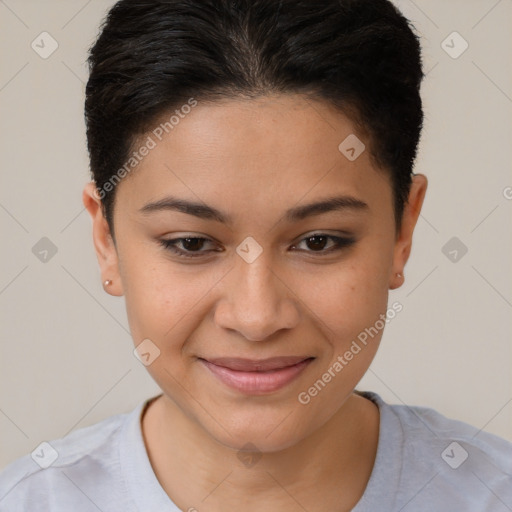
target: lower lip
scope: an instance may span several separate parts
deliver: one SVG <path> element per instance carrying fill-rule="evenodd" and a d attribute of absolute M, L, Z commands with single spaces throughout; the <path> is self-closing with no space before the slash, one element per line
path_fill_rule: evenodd
<path fill-rule="evenodd" d="M 295 365 L 280 369 L 263 372 L 252 372 L 232 370 L 228 368 L 216 365 L 205 360 L 200 360 L 210 371 L 226 385 L 241 392 L 248 394 L 262 394 L 276 391 L 282 388 L 298 377 L 301 372 L 308 366 L 312 359 L 308 359 Z"/>

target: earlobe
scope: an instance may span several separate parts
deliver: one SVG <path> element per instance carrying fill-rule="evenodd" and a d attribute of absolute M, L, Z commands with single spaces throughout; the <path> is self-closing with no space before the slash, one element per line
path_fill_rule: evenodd
<path fill-rule="evenodd" d="M 403 274 L 399 272 L 395 272 L 395 273 L 391 280 L 390 279 L 389 288 L 391 290 L 398 288 L 403 284 L 405 279 Z"/>
<path fill-rule="evenodd" d="M 104 216 L 101 202 L 94 182 L 89 182 L 84 188 L 82 196 L 83 204 L 88 211 L 92 220 L 93 236 L 93 242 L 101 273 L 103 286 L 108 293 L 115 296 L 120 296 L 124 293 L 120 276 L 117 250 L 107 222 Z"/>
<path fill-rule="evenodd" d="M 412 182 L 407 202 L 404 207 L 400 230 L 395 243 L 392 272 L 389 284 L 389 289 L 396 289 L 404 283 L 403 270 L 409 258 L 411 252 L 413 232 L 420 214 L 422 207 L 428 184 L 426 176 L 419 174 L 415 174 L 412 179 Z"/>

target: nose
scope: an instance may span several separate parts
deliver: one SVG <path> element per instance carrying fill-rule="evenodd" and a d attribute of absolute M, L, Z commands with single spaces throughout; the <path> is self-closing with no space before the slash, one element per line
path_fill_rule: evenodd
<path fill-rule="evenodd" d="M 224 284 L 223 296 L 217 305 L 215 312 L 215 321 L 218 326 L 225 329 L 238 331 L 245 339 L 252 341 L 264 341 L 281 329 L 291 329 L 298 324 L 300 317 L 296 296 L 287 284 L 283 274 L 270 266 L 267 258 L 263 257 L 265 250 L 254 262 L 248 263 L 241 258 L 235 263 L 235 267 L 226 277 Z"/>

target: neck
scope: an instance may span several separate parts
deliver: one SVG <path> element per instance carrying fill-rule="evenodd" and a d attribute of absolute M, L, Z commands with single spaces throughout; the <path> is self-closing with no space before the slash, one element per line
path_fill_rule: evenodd
<path fill-rule="evenodd" d="M 238 451 L 219 443 L 188 417 L 164 394 L 149 405 L 142 419 L 142 427 L 149 458 L 160 484 L 176 505 L 181 509 L 213 512 L 229 509 L 284 511 L 305 509 L 313 512 L 321 504 L 322 510 L 351 510 L 362 496 L 373 468 L 378 443 L 379 413 L 376 404 L 353 393 L 334 416 L 318 430 L 292 447 L 276 452 L 260 454 L 250 454 L 241 462 Z"/>

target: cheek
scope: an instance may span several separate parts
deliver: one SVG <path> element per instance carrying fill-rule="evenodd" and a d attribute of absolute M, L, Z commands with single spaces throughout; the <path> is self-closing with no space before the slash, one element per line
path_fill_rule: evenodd
<path fill-rule="evenodd" d="M 309 317 L 317 319 L 316 324 L 326 340 L 322 345 L 322 358 L 313 379 L 303 387 L 298 398 L 300 404 L 306 406 L 309 414 L 320 424 L 326 421 L 343 403 L 366 372 L 376 354 L 386 323 L 382 316 L 386 314 L 388 297 L 387 279 L 388 261 L 373 257 L 357 259 L 356 263 L 341 268 L 335 272 L 331 270 L 321 279 L 317 276 L 308 283 L 302 281 L 305 286 L 315 281 L 314 291 L 309 294 L 308 308 L 314 312 Z"/>
<path fill-rule="evenodd" d="M 210 295 L 226 273 L 226 268 L 196 265 L 181 266 L 167 260 L 163 254 L 154 248 L 142 246 L 123 248 L 123 262 L 121 270 L 128 318 L 135 343 L 147 338 L 158 340 L 172 346 L 172 339 L 178 339 L 177 331 L 187 331 L 186 326 L 203 313 Z M 387 300 L 388 271 L 392 259 L 382 257 L 390 248 L 378 248 L 374 242 L 373 247 L 363 247 L 344 263 L 313 267 L 309 270 L 295 270 L 288 272 L 284 269 L 283 278 L 293 292 L 291 299 L 297 301 L 297 307 L 323 330 L 329 339 L 345 340 L 372 324 L 386 308 Z"/>
<path fill-rule="evenodd" d="M 136 251 L 127 251 L 122 266 L 122 276 L 128 320 L 135 344 L 146 338 L 153 340 L 162 351 L 176 352 L 190 335 L 198 321 L 198 315 L 202 315 L 209 294 L 224 274 L 220 269 L 209 269 L 198 266 L 181 266 L 171 262 L 159 251 L 152 248 L 142 248 Z"/>
<path fill-rule="evenodd" d="M 136 345 L 146 338 L 153 340 L 161 349 L 177 352 L 208 314 L 207 308 L 214 309 L 215 290 L 229 269 L 222 265 L 181 265 L 169 260 L 161 250 L 152 243 L 124 244 L 120 239 L 119 252 L 122 256 L 120 267 L 130 328 Z M 293 293 L 289 296 L 303 316 L 302 323 L 314 324 L 324 335 L 336 352 L 344 350 L 344 346 L 366 328 L 371 327 L 386 309 L 388 294 L 388 278 L 393 246 L 391 238 L 372 234 L 366 236 L 354 252 L 338 263 L 313 265 L 293 269 L 282 267 L 276 270 Z"/>
<path fill-rule="evenodd" d="M 320 320 L 319 324 L 333 344 L 343 345 L 367 327 L 374 324 L 380 314 L 386 311 L 388 295 L 388 265 L 374 258 L 361 259 L 355 263 L 340 267 L 335 271 L 333 267 L 322 274 L 317 273 L 314 277 L 302 276 L 294 282 L 297 295 L 302 298 L 313 318 Z"/>

